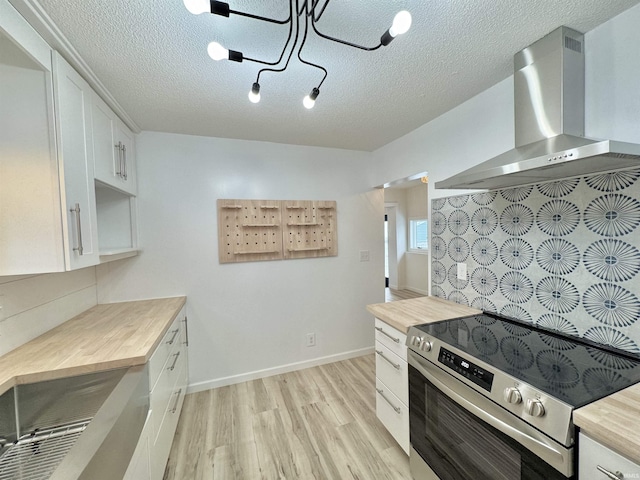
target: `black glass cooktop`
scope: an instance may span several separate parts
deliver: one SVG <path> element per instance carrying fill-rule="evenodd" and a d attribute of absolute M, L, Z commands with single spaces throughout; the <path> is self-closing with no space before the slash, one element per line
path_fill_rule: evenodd
<path fill-rule="evenodd" d="M 575 338 L 553 333 L 524 324 L 488 314 L 483 314 L 418 326 L 417 328 L 502 371 L 577 408 L 631 385 L 640 382 L 640 358 L 604 349 L 596 344 L 584 342 Z"/>

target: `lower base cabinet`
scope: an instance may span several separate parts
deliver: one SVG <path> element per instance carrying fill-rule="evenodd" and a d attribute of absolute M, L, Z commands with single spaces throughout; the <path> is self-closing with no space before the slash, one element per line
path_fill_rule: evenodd
<path fill-rule="evenodd" d="M 145 425 L 123 480 L 162 480 L 188 385 L 188 369 L 187 352 L 188 342 L 186 308 L 184 306 L 163 338 L 149 361 L 150 408 Z"/>

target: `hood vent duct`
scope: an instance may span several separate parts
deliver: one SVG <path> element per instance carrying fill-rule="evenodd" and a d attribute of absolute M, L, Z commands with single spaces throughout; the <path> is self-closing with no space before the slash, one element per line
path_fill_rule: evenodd
<path fill-rule="evenodd" d="M 555 180 L 563 178 L 636 166 L 640 166 L 640 145 L 609 140 L 595 140 L 584 137 L 584 102 L 585 88 L 584 35 L 566 27 L 561 27 L 514 55 L 515 148 L 445 180 L 434 183 L 437 189 L 494 189 Z"/>

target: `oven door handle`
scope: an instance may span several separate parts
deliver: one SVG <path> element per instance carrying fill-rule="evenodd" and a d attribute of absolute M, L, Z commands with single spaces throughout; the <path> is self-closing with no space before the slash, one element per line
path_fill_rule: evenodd
<path fill-rule="evenodd" d="M 440 391 L 461 407 L 519 443 L 569 478 L 573 473 L 573 466 L 569 449 L 556 447 L 556 442 L 548 438 L 533 427 L 507 411 L 435 365 L 421 357 L 413 351 L 408 350 L 408 362 L 415 368 Z"/>

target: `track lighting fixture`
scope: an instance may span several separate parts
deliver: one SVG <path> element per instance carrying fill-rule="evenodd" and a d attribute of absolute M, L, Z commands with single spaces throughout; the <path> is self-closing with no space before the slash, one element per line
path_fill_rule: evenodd
<path fill-rule="evenodd" d="M 215 0 L 183 0 L 188 11 L 196 15 L 203 13 L 208 13 L 228 17 L 233 14 L 271 23 L 283 25 L 289 24 L 289 34 L 279 58 L 275 62 L 270 62 L 247 57 L 241 52 L 227 49 L 216 42 L 211 42 L 207 49 L 209 56 L 214 60 L 228 60 L 238 62 L 248 61 L 278 68 L 263 68 L 259 71 L 247 98 L 253 103 L 258 103 L 260 99 L 260 76 L 265 72 L 272 72 L 277 73 L 286 70 L 301 35 L 302 39 L 297 49 L 297 57 L 300 62 L 315 68 L 323 72 L 323 76 L 317 86 L 313 88 L 310 94 L 304 97 L 303 104 L 307 109 L 313 108 L 320 91 L 322 85 L 328 74 L 327 70 L 322 66 L 303 59 L 301 54 L 309 32 L 313 31 L 319 37 L 348 46 L 368 51 L 376 50 L 382 46 L 386 46 L 396 37 L 407 32 L 412 24 L 411 14 L 407 11 L 401 11 L 395 15 L 392 25 L 380 38 L 380 43 L 372 47 L 364 46 L 330 36 L 319 31 L 316 24 L 321 18 L 331 0 L 289 0 L 289 15 L 287 19 L 281 20 L 256 15 L 231 9 L 228 3 Z M 288 54 L 283 66 L 280 66 L 288 50 Z M 296 34 L 291 44 L 294 28 Z"/>

